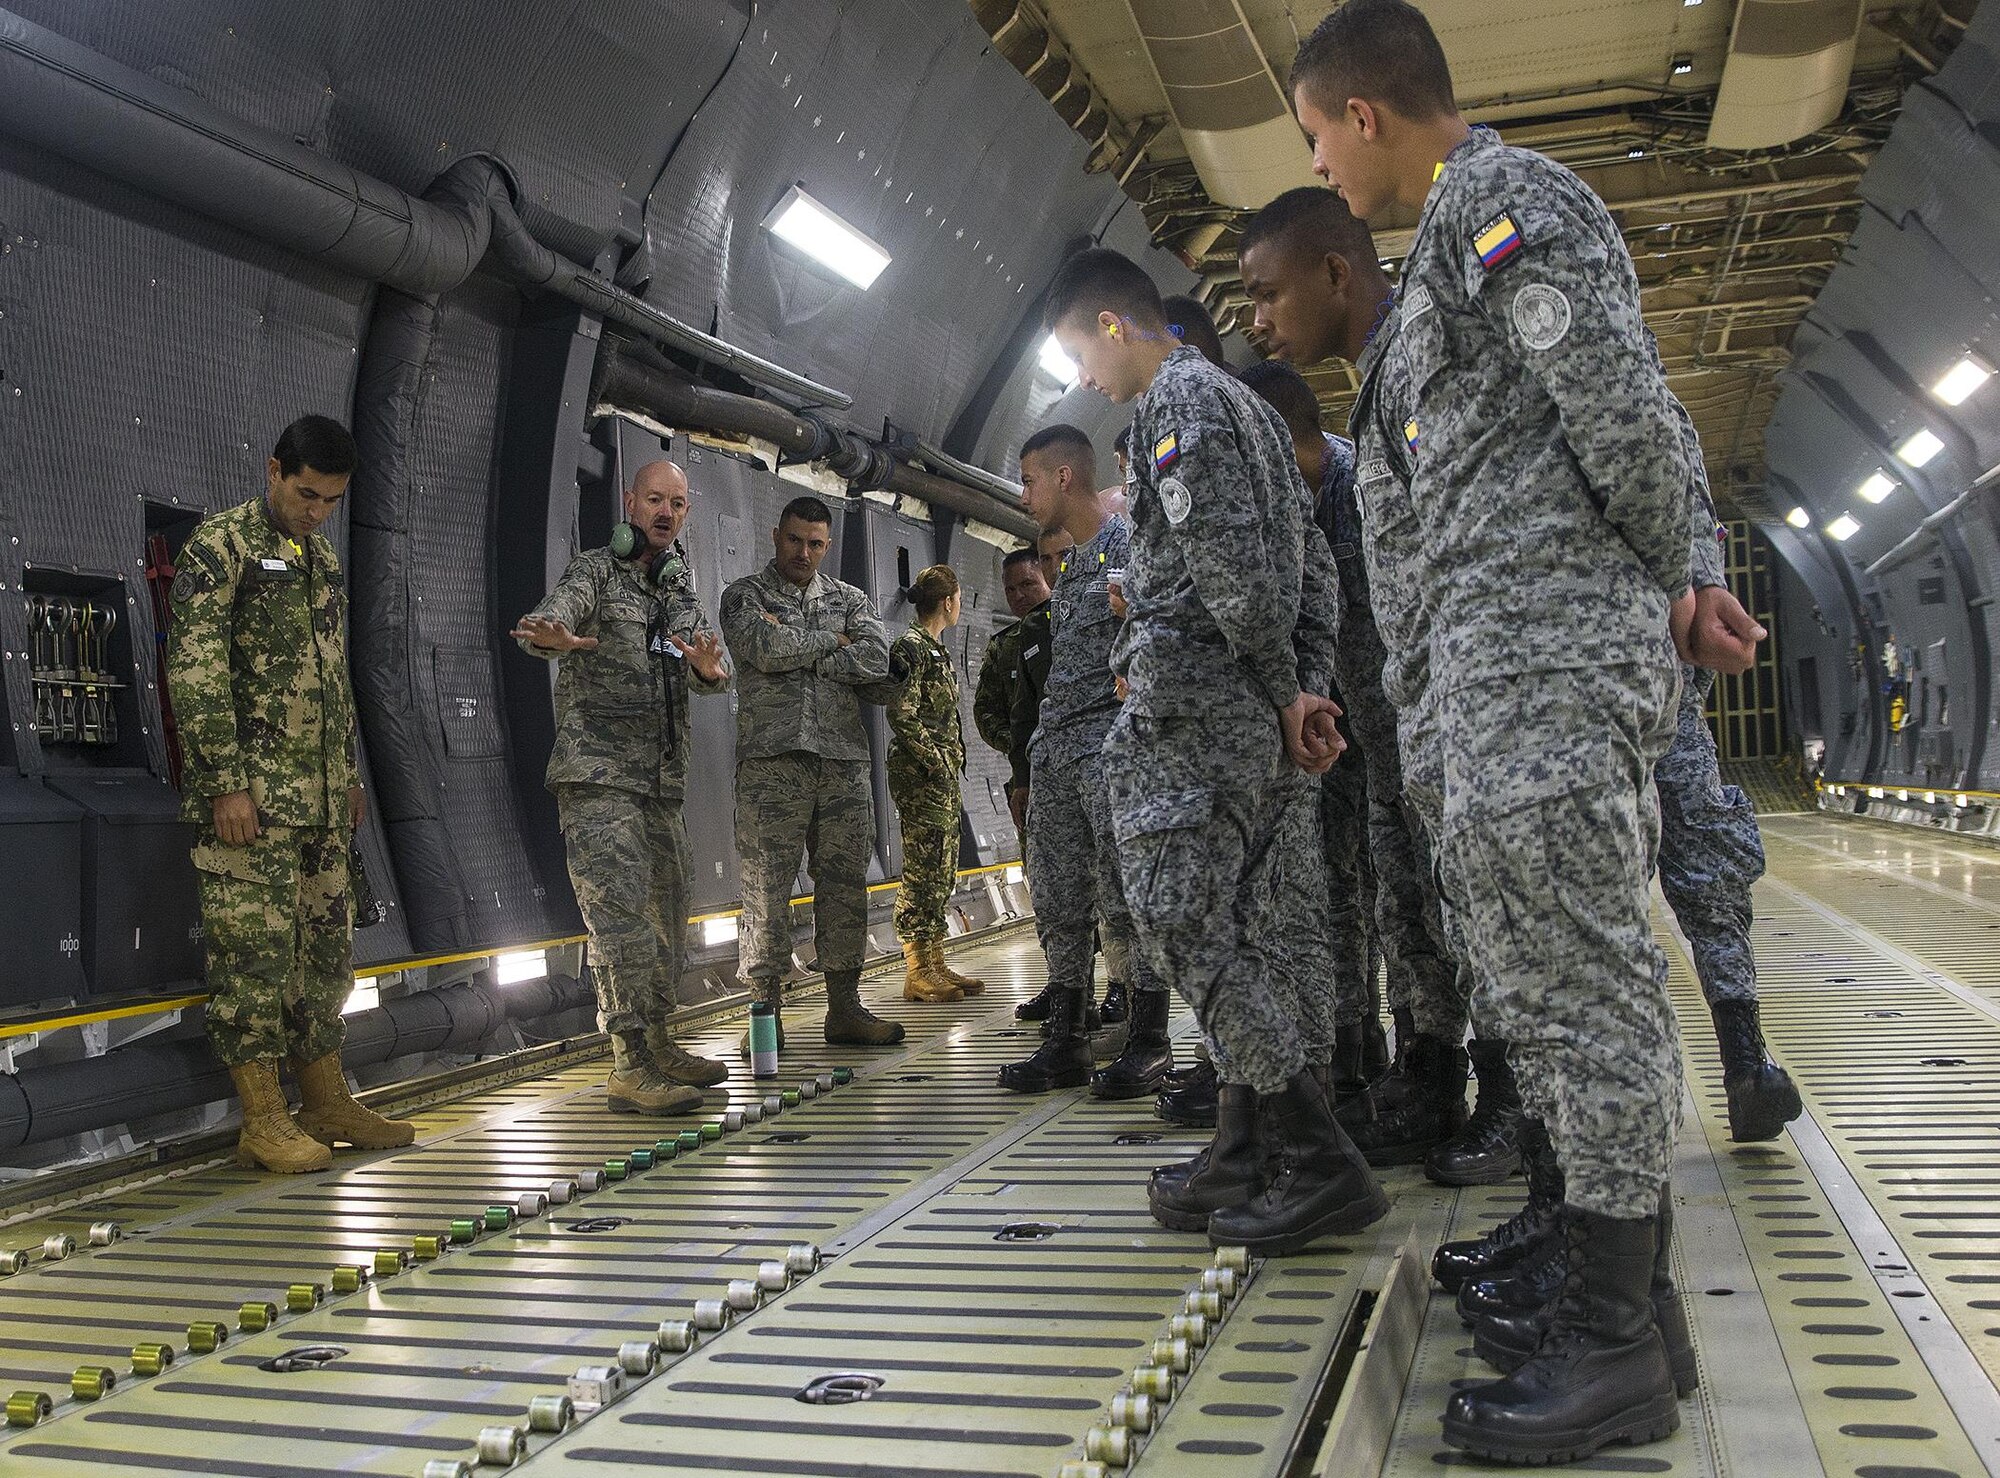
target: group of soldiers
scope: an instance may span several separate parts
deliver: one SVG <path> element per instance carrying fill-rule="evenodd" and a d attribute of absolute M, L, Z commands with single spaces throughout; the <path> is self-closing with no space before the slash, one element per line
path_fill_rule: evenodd
<path fill-rule="evenodd" d="M 1132 408 L 1121 485 L 1101 489 L 1090 438 L 1069 424 L 1041 428 L 1020 449 L 1023 499 L 1043 536 L 1003 562 L 1011 624 L 988 647 L 973 711 L 981 737 L 1006 753 L 1049 984 L 1019 1015 L 1044 1021 L 1042 1044 L 999 1077 L 1011 1091 L 1159 1097 L 1160 1113 L 1215 1129 L 1199 1155 L 1152 1172 L 1147 1200 L 1160 1223 L 1272 1256 L 1372 1224 L 1390 1205 L 1370 1166 L 1415 1164 L 1446 1185 L 1527 1176 L 1524 1207 L 1480 1238 L 1440 1247 L 1432 1266 L 1502 1379 L 1454 1393 L 1443 1418 L 1450 1443 L 1498 1461 L 1553 1462 L 1671 1433 L 1698 1374 L 1670 1267 L 1671 1163 L 1682 1094 L 1678 1033 L 1649 909 L 1654 870 L 1687 937 L 1718 1035 L 1732 1135 L 1774 1138 L 1801 1103 L 1761 1040 L 1748 924 L 1762 853 L 1748 800 L 1723 782 L 1701 710 L 1715 672 L 1743 671 L 1764 633 L 1727 591 L 1699 444 L 1645 329 L 1634 266 L 1604 205 L 1567 169 L 1464 123 L 1435 34 L 1407 0 L 1349 0 L 1300 47 L 1289 89 L 1327 188 L 1288 191 L 1249 220 L 1239 261 L 1269 360 L 1234 374 L 1198 304 L 1165 302 L 1142 267 L 1103 248 L 1072 256 L 1046 294 L 1045 322 L 1090 387 Z M 710 625 L 680 539 L 690 500 L 682 469 L 662 459 L 637 472 L 609 547 L 582 552 L 511 636 L 558 668 L 550 767 L 612 1056 L 611 1108 L 675 1114 L 728 1073 L 676 1044 L 669 1023 L 684 957 L 690 862 L 683 821 L 692 695 L 735 687 L 741 977 L 773 1012 L 792 964 L 791 884 L 805 858 L 832 1042 L 889 1046 L 904 1032 L 859 1001 L 874 828 L 863 705 L 885 705 L 906 867 L 896 911 L 908 999 L 949 1002 L 982 988 L 943 961 L 965 751 L 947 631 L 961 614 L 958 577 L 937 565 L 911 581 L 912 625 L 892 645 L 866 593 L 824 573 L 834 516 L 811 496 L 785 506 L 767 566 L 730 584 Z M 310 416 L 284 432 L 260 497 L 202 524 L 180 557 L 169 660 L 208 932 L 211 1034 L 244 1099 L 243 1158 L 282 1171 L 324 1166 L 332 1147 L 407 1144 L 413 1130 L 354 1103 L 339 1068 L 339 1005 L 348 988 L 348 837 L 362 819 L 338 565 L 320 529 L 344 493 L 355 447 L 338 423 Z M 1327 433 L 1299 365 L 1348 361 L 1362 382 L 1349 440 Z M 1400 205 L 1419 216 L 1398 285 L 1391 287 L 1364 220 Z M 1167 1033 L 1174 998 L 1193 1009 L 1201 1054 L 1178 1067 Z M 291 1116 L 276 1071 L 290 1056 L 304 1104 Z M 1091 1033 L 1119 1028 L 1100 1068 Z"/>

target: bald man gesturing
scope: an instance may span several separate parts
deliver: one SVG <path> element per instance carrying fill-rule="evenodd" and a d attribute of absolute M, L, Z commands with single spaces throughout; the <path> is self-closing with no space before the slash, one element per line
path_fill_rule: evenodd
<path fill-rule="evenodd" d="M 691 505 L 687 478 L 676 464 L 662 459 L 640 468 L 624 498 L 625 517 L 608 546 L 575 554 L 553 592 L 510 633 L 528 653 L 561 663 L 554 689 L 557 735 L 545 777 L 558 802 L 572 884 L 588 930 L 600 1025 L 611 1036 L 614 1066 L 607 1085 L 608 1107 L 618 1111 L 668 1115 L 700 1108 L 700 1090 L 725 1078 L 726 1065 L 690 1055 L 675 1042 L 667 1022 L 684 959 L 691 865 L 682 812 L 690 744 L 689 693 L 722 693 L 730 682 L 721 641 L 701 609 L 679 536 Z"/>

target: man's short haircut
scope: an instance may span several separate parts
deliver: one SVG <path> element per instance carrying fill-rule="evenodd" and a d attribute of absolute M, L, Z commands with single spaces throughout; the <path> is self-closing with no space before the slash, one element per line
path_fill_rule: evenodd
<path fill-rule="evenodd" d="M 1167 319 L 1157 286 L 1141 266 L 1113 249 L 1093 247 L 1075 253 L 1060 267 L 1045 297 L 1044 322 L 1051 329 L 1075 316 L 1092 318 L 1106 310 L 1148 327 L 1162 327 Z"/>
<path fill-rule="evenodd" d="M 1309 385 L 1297 369 L 1281 360 L 1267 359 L 1248 366 L 1240 372 L 1239 378 L 1277 411 L 1296 440 L 1306 440 L 1322 431 L 1322 419 L 1319 404 Z"/>
<path fill-rule="evenodd" d="M 311 414 L 297 419 L 285 428 L 278 439 L 272 454 L 278 462 L 281 476 L 289 478 L 308 468 L 319 473 L 338 476 L 350 475 L 358 464 L 358 451 L 352 435 L 343 424 L 327 416 Z"/>
<path fill-rule="evenodd" d="M 1021 453 L 1022 461 L 1031 455 L 1044 454 L 1057 465 L 1066 465 L 1074 471 L 1080 483 L 1089 488 L 1095 488 L 1095 451 L 1089 436 L 1079 428 L 1067 423 L 1056 423 L 1036 431 L 1024 442 Z"/>
<path fill-rule="evenodd" d="M 1448 63 L 1438 39 L 1422 12 L 1405 0 L 1350 0 L 1321 21 L 1297 52 L 1289 74 L 1289 93 L 1305 89 L 1319 107 L 1328 112 L 1343 111 L 1349 97 L 1380 103 L 1409 120 L 1425 121 L 1457 110 Z"/>
<path fill-rule="evenodd" d="M 1308 251 L 1316 260 L 1331 252 L 1363 265 L 1380 260 L 1368 224 L 1355 218 L 1344 200 L 1332 189 L 1305 185 L 1284 192 L 1256 212 L 1242 228 L 1238 246 L 1239 259 L 1258 246 L 1276 242 L 1286 248 Z"/>
<path fill-rule="evenodd" d="M 927 617 L 935 612 L 960 589 L 960 581 L 951 566 L 939 564 L 926 567 L 913 580 L 910 589 L 910 599 L 919 617 Z"/>
<path fill-rule="evenodd" d="M 1114 451 L 1120 455 L 1128 455 L 1131 437 L 1131 428 L 1129 423 L 1120 429 L 1114 441 Z"/>
<path fill-rule="evenodd" d="M 816 523 L 825 524 L 831 527 L 833 520 L 832 512 L 825 503 L 816 497 L 805 495 L 792 499 L 782 510 L 779 522 L 780 527 L 786 520 L 796 520 L 807 524 Z"/>
<path fill-rule="evenodd" d="M 1169 330 L 1185 345 L 1196 348 L 1212 363 L 1226 368 L 1221 338 L 1213 319 L 1205 306 L 1197 299 L 1188 295 L 1175 295 L 1164 300 L 1163 305 Z"/>
<path fill-rule="evenodd" d="M 1038 565 L 1039 558 L 1037 549 L 1031 545 L 1008 551 L 1003 558 L 1002 567 L 1004 572 L 1021 565 Z"/>

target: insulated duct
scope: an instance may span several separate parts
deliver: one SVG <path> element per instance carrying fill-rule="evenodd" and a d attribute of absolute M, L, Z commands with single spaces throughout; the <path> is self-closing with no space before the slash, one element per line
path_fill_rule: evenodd
<path fill-rule="evenodd" d="M 16 1074 L 0 1075 L 0 1152 L 227 1099 L 234 1093 L 228 1074 L 204 1036 L 172 1042 L 143 1041 L 82 1061 L 29 1067 Z M 473 1047 L 491 1037 L 505 1022 L 533 1020 L 591 1003 L 591 988 L 571 976 L 552 976 L 502 987 L 469 982 L 399 998 L 348 1017 L 342 1059 L 347 1068 L 367 1067 L 404 1056 Z"/>
<path fill-rule="evenodd" d="M 712 388 L 643 361 L 614 342 L 607 342 L 592 390 L 592 403 L 636 410 L 672 427 L 702 429 L 770 442 L 794 462 L 823 462 L 858 489 L 879 488 L 911 496 L 1032 541 L 1038 530 L 1017 499 L 936 474 L 894 459 L 889 449 L 810 413 L 794 413 L 773 403 Z"/>
<path fill-rule="evenodd" d="M 1139 37 L 1205 192 L 1219 205 L 1256 210 L 1287 189 L 1316 184 L 1308 150 L 1284 92 L 1237 0 L 1126 0 Z"/>
<path fill-rule="evenodd" d="M 1740 0 L 1706 141 L 1710 148 L 1743 151 L 1778 147 L 1795 141 L 1836 120 L 1844 104 L 1853 65 L 1862 9 L 1860 0 Z"/>

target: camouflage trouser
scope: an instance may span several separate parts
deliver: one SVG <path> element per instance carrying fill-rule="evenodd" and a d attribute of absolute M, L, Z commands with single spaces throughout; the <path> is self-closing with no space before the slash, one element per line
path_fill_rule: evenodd
<path fill-rule="evenodd" d="M 739 946 L 739 973 L 745 981 L 778 981 L 791 972 L 793 947 L 789 902 L 803 852 L 813 886 L 817 967 L 824 971 L 860 969 L 867 955 L 867 869 L 874 850 L 875 826 L 868 763 L 861 760 L 827 760 L 806 751 L 743 759 L 737 764 L 735 831 L 740 860 L 743 907 Z"/>
<path fill-rule="evenodd" d="M 1404 799 L 1405 777 L 1399 742 L 1399 716 L 1382 689 L 1383 648 L 1371 621 L 1344 612 L 1336 670 L 1348 726 L 1358 746 L 1366 783 L 1368 841 L 1375 882 L 1376 931 L 1386 958 L 1390 1006 L 1411 1012 L 1417 1031 L 1455 1043 L 1463 1038 L 1467 1026 L 1469 979 L 1459 968 L 1441 916 L 1428 838 Z M 1336 771 L 1355 757 L 1351 754 L 1335 764 Z"/>
<path fill-rule="evenodd" d="M 1381 1006 L 1378 915 L 1381 907 L 1369 843 L 1369 793 L 1367 776 L 1356 740 L 1347 725 L 1342 725 L 1351 746 L 1322 778 L 1318 790 L 1319 850 L 1324 860 L 1328 904 L 1325 935 L 1330 954 L 1335 1015 L 1339 1024 L 1353 1028 L 1369 1017 L 1379 1017 Z"/>
<path fill-rule="evenodd" d="M 1026 867 L 1051 987 L 1084 991 L 1093 987 L 1092 930 L 1102 923 L 1101 937 L 1110 978 L 1136 982 L 1117 973 L 1118 961 L 1131 959 L 1132 921 L 1125 900 L 1102 755 L 1094 751 L 1077 759 L 1032 763 Z"/>
<path fill-rule="evenodd" d="M 1750 938 L 1753 885 L 1766 868 L 1754 805 L 1739 787 L 1722 783 L 1715 744 L 1702 712 L 1715 674 L 1684 666 L 1676 737 L 1654 770 L 1663 822 L 1658 861 L 1662 890 L 1688 940 L 1706 1001 L 1757 1000 L 1756 969 Z"/>
<path fill-rule="evenodd" d="M 345 1036 L 340 1010 L 353 988 L 348 831 L 335 828 L 265 827 L 258 838 L 243 846 L 224 845 L 204 826 L 191 853 L 199 875 L 207 968 L 207 1030 L 218 1056 L 227 1066 L 293 1055 L 308 1063 L 338 1050 Z"/>
<path fill-rule="evenodd" d="M 1568 1201 L 1599 1214 L 1626 1219 L 1653 1214 L 1670 1171 L 1681 1094 L 1677 1027 L 1665 986 L 1666 965 L 1650 924 L 1650 876 L 1659 834 L 1659 814 L 1650 774 L 1672 737 L 1679 674 L 1665 652 L 1648 663 L 1519 675 L 1476 681 L 1442 695 L 1440 716 L 1446 776 L 1443 845 L 1450 860 L 1446 880 L 1462 889 L 1462 929 L 1480 981 L 1482 1034 L 1506 1040 L 1525 1106 L 1545 1124 L 1566 1174 Z"/>
<path fill-rule="evenodd" d="M 1343 1002 L 1339 986 L 1343 975 L 1357 984 L 1368 959 L 1366 933 L 1357 927 L 1339 944 L 1349 951 L 1344 959 L 1338 951 L 1330 922 L 1336 911 L 1329 902 L 1329 872 L 1322 836 L 1321 777 L 1307 775 L 1286 763 L 1277 781 L 1279 810 L 1274 855 L 1273 918 L 1268 955 L 1271 977 L 1285 1011 L 1296 1021 L 1302 1047 L 1314 1063 L 1329 1059 Z M 1351 909 L 1350 926 L 1358 925 L 1364 916 L 1360 909 Z"/>
<path fill-rule="evenodd" d="M 894 909 L 894 928 L 899 939 L 920 943 L 942 942 L 947 936 L 947 908 L 955 883 L 960 838 L 958 786 L 955 782 L 945 791 L 929 786 L 910 793 L 892 782 L 891 792 L 898 811 L 902 856 L 902 877 Z"/>
<path fill-rule="evenodd" d="M 676 1005 L 676 990 L 684 967 L 691 863 L 680 798 L 658 799 L 606 786 L 566 783 L 555 787 L 572 885 L 587 928 L 600 1027 L 607 1032 L 633 1032 L 663 1022 Z"/>
<path fill-rule="evenodd" d="M 1264 1093 L 1276 1093 L 1307 1064 L 1297 1024 L 1274 984 L 1270 965 L 1276 841 L 1285 797 L 1279 784 L 1284 759 L 1274 712 L 1198 718 L 1160 718 L 1137 715 L 1128 708 L 1118 716 L 1102 752 L 1124 884 L 1140 954 L 1155 974 L 1185 997 L 1233 1079 Z"/>
<path fill-rule="evenodd" d="M 1402 814 L 1425 874 L 1424 888 L 1438 908 L 1438 924 L 1447 962 L 1455 962 L 1451 995 L 1473 1019 L 1475 1033 L 1500 1041 L 1494 1026 L 1479 1017 L 1483 995 L 1476 990 L 1475 955 L 1464 936 L 1463 919 L 1453 902 L 1464 894 L 1448 875 L 1450 858 L 1439 842 L 1444 826 L 1444 760 L 1433 704 L 1427 701 L 1397 714 L 1398 760 L 1402 774 Z"/>

